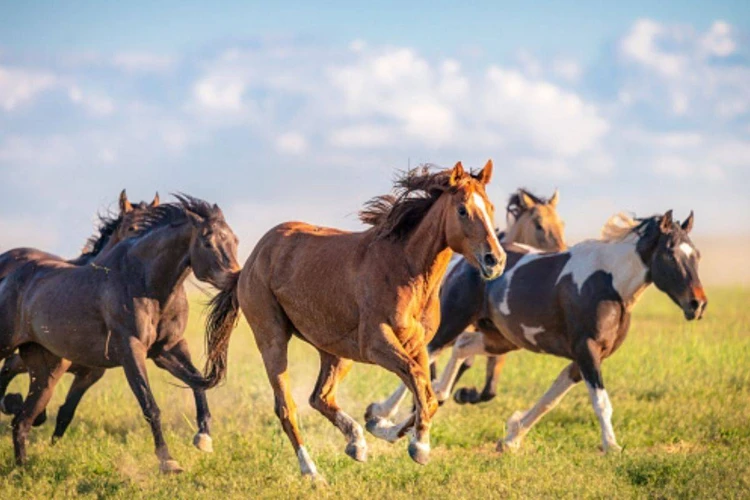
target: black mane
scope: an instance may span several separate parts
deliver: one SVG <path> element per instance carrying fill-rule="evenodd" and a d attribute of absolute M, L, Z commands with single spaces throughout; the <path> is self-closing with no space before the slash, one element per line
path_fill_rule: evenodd
<path fill-rule="evenodd" d="M 139 236 L 156 228 L 179 224 L 185 222 L 188 218 L 188 212 L 208 220 L 214 219 L 216 220 L 223 219 L 223 215 L 219 207 L 202 200 L 183 193 L 177 193 L 172 195 L 178 200 L 175 202 L 165 203 L 153 208 L 144 214 L 142 223 L 138 230 Z"/>

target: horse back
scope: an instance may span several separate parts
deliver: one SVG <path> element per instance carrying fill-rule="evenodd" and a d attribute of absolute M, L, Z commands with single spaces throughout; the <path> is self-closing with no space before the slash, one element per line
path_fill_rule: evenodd
<path fill-rule="evenodd" d="M 13 272 L 16 269 L 29 262 L 35 262 L 47 260 L 62 260 L 59 256 L 33 248 L 25 247 L 12 249 L 0 254 L 0 279 L 1 279 Z"/>

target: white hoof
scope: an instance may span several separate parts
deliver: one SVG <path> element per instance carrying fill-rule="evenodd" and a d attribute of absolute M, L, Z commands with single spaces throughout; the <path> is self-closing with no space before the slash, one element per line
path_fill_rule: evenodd
<path fill-rule="evenodd" d="M 396 430 L 396 424 L 395 424 L 389 420 L 381 418 L 373 418 L 366 423 L 366 430 L 376 437 L 387 441 L 391 443 L 398 441 L 399 437 Z"/>
<path fill-rule="evenodd" d="M 521 441 L 523 436 L 522 432 L 523 430 L 521 421 L 525 413 L 520 411 L 516 411 L 511 416 L 506 423 L 506 437 L 501 440 L 497 443 L 497 451 L 502 453 L 505 452 L 516 452 L 520 447 Z"/>
<path fill-rule="evenodd" d="M 609 443 L 600 446 L 600 450 L 605 454 L 617 454 L 622 452 L 622 447 L 615 442 L 611 443 Z"/>
<path fill-rule="evenodd" d="M 194 446 L 201 451 L 208 453 L 212 453 L 213 451 L 212 439 L 211 436 L 205 433 L 197 433 L 194 437 L 193 442 Z"/>
<path fill-rule="evenodd" d="M 183 472 L 184 470 L 175 459 L 171 459 L 160 462 L 160 472 L 167 474 L 178 474 Z"/>

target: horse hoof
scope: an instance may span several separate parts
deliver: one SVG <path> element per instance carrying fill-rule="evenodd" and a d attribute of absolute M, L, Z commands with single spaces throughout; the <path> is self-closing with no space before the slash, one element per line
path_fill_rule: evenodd
<path fill-rule="evenodd" d="M 603 454 L 608 455 L 614 455 L 618 454 L 622 452 L 623 448 L 616 443 L 610 443 L 605 447 L 599 444 L 599 449 Z"/>
<path fill-rule="evenodd" d="M 508 440 L 509 441 L 503 440 L 499 440 L 496 446 L 496 451 L 499 453 L 513 453 L 519 450 L 520 446 L 520 442 L 516 441 Z"/>
<path fill-rule="evenodd" d="M 398 436 L 393 433 L 392 430 L 395 424 L 389 420 L 380 417 L 376 417 L 367 421 L 365 426 L 366 430 L 374 436 L 392 443 L 396 442 L 398 440 Z"/>
<path fill-rule="evenodd" d="M 213 451 L 212 438 L 206 433 L 197 433 L 194 437 L 193 442 L 194 446 L 201 451 L 208 453 L 212 453 Z"/>
<path fill-rule="evenodd" d="M 165 460 L 160 463 L 160 472 L 164 474 L 178 474 L 183 472 L 184 470 L 179 464 L 176 460 L 171 459 L 169 460 Z"/>
<path fill-rule="evenodd" d="M 428 444 L 424 444 L 417 441 L 413 441 L 409 443 L 408 450 L 409 456 L 417 463 L 421 465 L 425 465 L 429 462 L 430 447 Z"/>
<path fill-rule="evenodd" d="M 477 398 L 477 393 L 476 389 L 472 388 L 465 388 L 461 388 L 454 393 L 454 401 L 459 404 L 473 403 Z"/>
<path fill-rule="evenodd" d="M 21 394 L 17 393 L 9 393 L 4 396 L 0 405 L 0 411 L 7 415 L 17 415 L 20 411 L 23 404 L 23 398 Z"/>
<path fill-rule="evenodd" d="M 38 427 L 42 425 L 46 422 L 47 418 L 47 413 L 45 408 L 41 413 L 37 416 L 32 425 L 34 427 Z"/>
<path fill-rule="evenodd" d="M 317 473 L 311 473 L 303 474 L 303 477 L 312 482 L 314 486 L 319 487 L 327 487 L 328 483 L 323 476 L 316 472 Z"/>
<path fill-rule="evenodd" d="M 367 462 L 367 453 L 368 451 L 366 443 L 363 441 L 361 442 L 348 443 L 345 449 L 345 453 L 350 457 L 355 460 L 359 462 Z"/>
<path fill-rule="evenodd" d="M 365 416 L 364 417 L 366 422 L 375 419 L 380 418 L 384 418 L 388 415 L 384 415 L 380 407 L 381 405 L 378 403 L 371 403 L 367 408 L 365 412 Z"/>

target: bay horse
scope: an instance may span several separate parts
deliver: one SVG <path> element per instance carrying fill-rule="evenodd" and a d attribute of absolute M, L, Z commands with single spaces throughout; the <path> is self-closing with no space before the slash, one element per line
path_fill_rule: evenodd
<path fill-rule="evenodd" d="M 524 188 L 520 188 L 511 195 L 506 206 L 506 231 L 497 234 L 502 244 L 513 243 L 527 245 L 545 251 L 561 251 L 567 248 L 564 239 L 564 225 L 557 212 L 559 194 L 557 190 L 546 200 L 533 194 Z M 441 311 L 441 322 L 434 338 L 429 340 L 428 349 L 431 360 L 431 379 L 436 380 L 435 359 L 444 349 L 453 345 L 459 337 L 452 324 L 455 318 L 464 323 L 466 311 L 475 311 L 477 321 L 479 312 L 477 306 L 482 302 L 477 298 L 482 295 L 486 284 L 476 272 L 467 274 L 473 279 L 464 279 L 466 275 L 465 267 L 470 265 L 458 256 L 456 262 L 447 272 L 440 291 Z M 489 355 L 487 361 L 485 386 L 481 393 L 474 390 L 471 394 L 467 389 L 465 400 L 457 399 L 458 403 L 488 401 L 495 397 L 498 378 L 506 357 Z M 382 402 L 370 404 L 366 413 L 367 420 L 377 417 L 388 420 L 393 418 L 406 395 L 406 386 L 402 384 L 391 396 Z M 474 357 L 469 357 L 462 364 L 457 379 L 472 366 Z M 476 331 L 476 325 L 472 323 L 466 330 Z"/>
<path fill-rule="evenodd" d="M 149 387 L 145 364 L 147 356 L 186 384 L 198 385 L 205 380 L 191 363 L 183 338 L 165 337 L 158 327 L 169 310 L 170 302 L 192 269 L 197 279 L 224 288 L 239 268 L 236 257 L 237 239 L 225 220 L 219 207 L 186 195 L 177 195 L 177 202 L 158 205 L 146 214 L 139 236 L 122 241 L 93 265 L 77 266 L 57 261 L 46 261 L 24 265 L 0 282 L 0 357 L 6 356 L 18 347 L 30 374 L 30 390 L 19 413 L 13 420 L 13 438 L 16 460 L 20 465 L 26 461 L 26 438 L 33 421 L 46 405 L 59 378 L 73 363 L 101 370 L 121 366 L 151 428 L 162 473 L 181 472 L 180 464 L 171 457 L 161 429 L 160 411 Z"/>
<path fill-rule="evenodd" d="M 234 276 L 234 285 L 215 296 L 208 316 L 208 349 L 207 377 L 217 383 L 226 373 L 226 353 L 230 334 L 241 309 L 250 324 L 274 393 L 276 414 L 297 455 L 302 475 L 323 480 L 305 448 L 297 423 L 296 408 L 288 382 L 287 345 L 294 334 L 318 349 L 321 361 L 320 373 L 309 403 L 335 425 L 349 441 L 344 452 L 357 461 L 366 461 L 367 447 L 361 426 L 336 404 L 336 389 L 355 361 L 379 365 L 399 376 L 413 394 L 418 408 L 397 431 L 402 435 L 413 426 L 415 433 L 409 445 L 409 456 L 422 465 L 428 460 L 430 419 L 438 407 L 430 384 L 426 344 L 440 321 L 438 289 L 453 252 L 462 253 L 486 280 L 496 278 L 504 268 L 506 258 L 493 229 L 493 207 L 484 192 L 493 172 L 490 160 L 478 174 L 467 173 L 460 162 L 451 169 L 434 171 L 424 168 L 410 170 L 395 181 L 395 194 L 374 197 L 360 213 L 360 219 L 373 227 L 362 232 L 350 232 L 292 221 L 274 227 L 261 238 L 241 271 Z M 372 421 L 367 428 L 376 432 Z"/>
<path fill-rule="evenodd" d="M 124 188 L 119 195 L 118 204 L 119 211 L 117 216 L 99 215 L 99 226 L 95 235 L 89 238 L 79 256 L 65 261 L 74 265 L 87 265 L 98 256 L 107 252 L 120 241 L 138 234 L 140 220 L 146 211 L 159 205 L 160 200 L 157 192 L 151 203 L 143 202 L 132 204 Z M 5 360 L 0 370 L 0 412 L 14 416 L 20 409 L 23 400 L 20 394 L 5 394 L 8 386 L 15 376 L 28 371 L 19 354 L 14 354 Z M 12 249 L 0 254 L 0 281 L 16 269 L 29 262 L 38 262 L 46 260 L 63 261 L 61 257 L 35 248 L 24 247 Z M 78 393 L 74 389 L 82 385 L 82 379 L 89 379 L 87 367 L 73 365 L 70 370 L 76 377 L 70 395 Z M 54 438 L 61 437 L 65 427 L 61 425 L 67 411 L 62 411 L 58 416 L 58 425 Z M 35 426 L 41 425 L 46 419 L 46 408 L 34 422 Z"/>
<path fill-rule="evenodd" d="M 584 379 L 601 428 L 603 451 L 620 451 L 611 422 L 612 406 L 603 381 L 600 364 L 620 347 L 628 332 L 632 310 L 642 293 L 652 283 L 682 309 L 686 320 L 701 319 L 708 303 L 698 273 L 700 253 L 688 236 L 695 222 L 692 211 L 682 224 L 673 220 L 671 209 L 666 214 L 639 219 L 620 214 L 612 217 L 604 226 L 601 239 L 584 241 L 563 252 L 542 253 L 525 248 L 506 247 L 509 261 L 506 271 L 500 278 L 487 284 L 478 331 L 457 341 L 441 380 L 434 386 L 439 398 L 446 399 L 462 361 L 469 356 L 485 353 L 501 354 L 520 349 L 567 358 L 572 361 L 559 375 L 551 387 L 530 410 L 513 414 L 507 423 L 507 435 L 498 444 L 498 451 L 517 450 L 523 438 L 539 419 L 557 405 L 567 391 Z M 463 330 L 457 327 L 456 336 Z"/>

